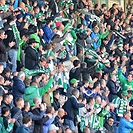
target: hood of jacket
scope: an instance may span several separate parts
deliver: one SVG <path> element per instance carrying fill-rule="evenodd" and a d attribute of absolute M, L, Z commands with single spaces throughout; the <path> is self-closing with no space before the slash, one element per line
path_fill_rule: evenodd
<path fill-rule="evenodd" d="M 34 86 L 28 86 L 30 87 L 26 88 L 25 93 L 25 95 L 29 95 L 33 93 L 37 88 Z"/>

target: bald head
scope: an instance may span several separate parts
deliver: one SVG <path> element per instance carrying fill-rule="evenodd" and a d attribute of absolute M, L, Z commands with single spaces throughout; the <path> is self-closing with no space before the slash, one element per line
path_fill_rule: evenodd
<path fill-rule="evenodd" d="M 20 8 L 24 10 L 25 10 L 25 3 L 24 2 L 20 2 L 19 5 Z"/>
<path fill-rule="evenodd" d="M 58 115 L 61 119 L 65 114 L 65 112 L 63 108 L 59 108 L 58 111 Z"/>

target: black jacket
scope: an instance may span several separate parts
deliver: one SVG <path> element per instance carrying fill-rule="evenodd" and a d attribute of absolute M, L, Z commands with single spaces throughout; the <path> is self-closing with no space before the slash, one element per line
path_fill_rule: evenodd
<path fill-rule="evenodd" d="M 14 76 L 13 79 L 13 88 L 12 92 L 14 99 L 19 98 L 23 98 L 23 94 L 24 94 L 26 87 L 25 89 L 25 84 L 24 83 L 21 79 L 16 76 Z"/>
<path fill-rule="evenodd" d="M 4 41 L 3 39 L 5 45 L 8 46 L 9 43 L 13 41 L 14 42 L 16 42 L 15 38 L 14 39 L 14 34 L 12 30 L 8 30 L 4 33 L 8 36 L 7 37 Z M 11 49 L 13 49 L 17 50 L 18 48 L 18 44 L 16 43 L 15 44 Z"/>
<path fill-rule="evenodd" d="M 8 118 L 4 116 L 1 117 L 3 117 L 3 122 L 6 130 L 8 127 Z"/>
<path fill-rule="evenodd" d="M 81 103 L 78 103 L 77 99 L 75 99 L 77 98 L 73 96 L 67 100 L 63 106 L 63 108 L 67 113 L 67 115 L 63 118 L 71 120 L 74 122 L 75 117 L 77 113 L 78 109 L 84 107 L 85 105 Z"/>
<path fill-rule="evenodd" d="M 116 84 L 113 80 L 109 80 L 107 84 L 108 89 L 109 87 L 110 92 L 109 97 L 109 101 L 112 102 L 112 101 L 117 95 L 117 88 Z"/>
<path fill-rule="evenodd" d="M 58 98 L 57 100 L 54 96 L 52 105 L 56 111 L 57 110 L 60 108 L 60 104 L 58 100 Z"/>
<path fill-rule="evenodd" d="M 73 77 L 74 78 L 78 80 L 82 79 L 81 78 L 81 72 L 80 68 L 75 68 L 75 67 L 71 69 L 69 75 L 69 79 L 70 81 Z"/>
<path fill-rule="evenodd" d="M 85 41 L 87 38 L 88 37 L 87 34 L 79 33 L 75 34 L 77 35 L 77 41 L 76 39 L 77 47 L 77 55 L 80 51 L 80 50 L 84 49 L 82 47 L 86 48 L 85 47 Z M 81 45 L 81 46 L 80 47 L 80 45 Z"/>
<path fill-rule="evenodd" d="M 30 70 L 33 69 L 36 64 L 38 64 L 39 60 L 39 55 L 38 51 L 30 46 L 28 46 L 25 51 L 25 67 Z"/>
<path fill-rule="evenodd" d="M 6 47 L 3 42 L 4 41 L 0 39 L 0 62 L 4 62 L 7 61 L 8 58 L 7 53 L 10 49 L 10 47 L 8 46 Z"/>
<path fill-rule="evenodd" d="M 32 133 L 43 133 L 43 124 L 50 118 L 47 116 L 42 116 L 44 117 L 40 120 L 35 120 L 34 123 L 34 132 Z M 39 108 L 34 109 L 32 112 L 34 115 L 39 115 L 41 112 Z"/>

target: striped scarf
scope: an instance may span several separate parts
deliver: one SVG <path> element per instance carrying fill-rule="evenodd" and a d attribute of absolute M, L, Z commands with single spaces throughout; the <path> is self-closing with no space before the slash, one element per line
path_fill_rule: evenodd
<path fill-rule="evenodd" d="M 127 110 L 127 101 L 123 99 L 120 99 L 118 96 L 117 98 L 113 100 L 114 105 L 115 103 L 116 112 L 118 116 L 123 117 L 124 112 Z"/>
<path fill-rule="evenodd" d="M 12 21 L 11 24 L 12 29 L 14 36 L 14 37 L 16 41 L 17 45 L 19 45 L 21 41 L 20 35 L 17 27 L 15 21 Z"/>

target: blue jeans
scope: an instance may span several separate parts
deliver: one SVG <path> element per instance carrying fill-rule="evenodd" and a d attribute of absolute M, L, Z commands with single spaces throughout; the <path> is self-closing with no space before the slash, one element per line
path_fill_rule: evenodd
<path fill-rule="evenodd" d="M 10 59 L 12 63 L 12 72 L 15 72 L 17 67 L 17 50 L 13 49 L 12 49 L 8 51 L 8 54 Z"/>
<path fill-rule="evenodd" d="M 70 129 L 74 131 L 75 131 L 75 129 L 74 122 L 72 120 L 66 119 L 65 119 L 64 124 L 65 122 L 65 125 L 69 126 Z"/>

